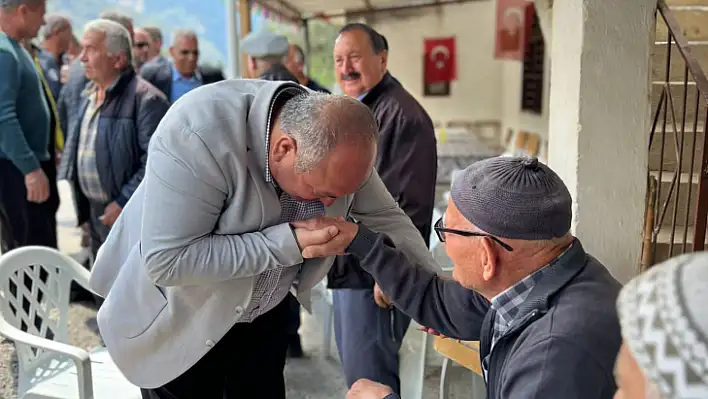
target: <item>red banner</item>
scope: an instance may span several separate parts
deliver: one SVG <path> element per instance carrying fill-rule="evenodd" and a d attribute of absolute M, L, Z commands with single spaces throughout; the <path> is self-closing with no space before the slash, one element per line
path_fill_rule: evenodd
<path fill-rule="evenodd" d="M 527 0 L 497 0 L 496 29 L 496 41 L 495 58 L 513 60 L 523 61 L 535 9 L 532 2 Z"/>
<path fill-rule="evenodd" d="M 424 83 L 429 84 L 454 81 L 456 78 L 456 60 L 455 37 L 424 39 L 424 53 L 425 57 L 424 66 Z"/>

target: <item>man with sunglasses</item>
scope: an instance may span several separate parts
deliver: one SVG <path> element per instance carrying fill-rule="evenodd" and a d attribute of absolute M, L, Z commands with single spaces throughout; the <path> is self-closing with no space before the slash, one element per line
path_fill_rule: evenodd
<path fill-rule="evenodd" d="M 297 228 L 319 228 L 335 225 L 340 233 L 328 243 L 303 249 L 303 258 L 310 258 L 349 253 L 358 259 L 363 269 L 370 273 L 397 307 L 433 332 L 459 339 L 481 341 L 480 354 L 489 398 L 543 398 L 610 399 L 614 396 L 613 366 L 621 341 L 619 326 L 614 304 L 621 286 L 600 262 L 586 253 L 579 240 L 571 235 L 572 199 L 564 183 L 552 170 L 535 159 L 523 158 L 492 158 L 469 166 L 454 183 L 446 214 L 434 227 L 454 265 L 453 280 L 444 279 L 421 267 L 398 250 L 387 236 L 375 232 L 360 224 L 330 219 L 294 223 Z M 391 389 L 372 381 L 360 380 L 353 386 L 348 398 L 390 398 Z"/>
<path fill-rule="evenodd" d="M 133 55 L 135 66 L 138 71 L 149 61 L 151 48 L 153 44 L 151 38 L 149 34 L 145 29 L 141 28 L 136 28 L 134 32 L 133 39 Z"/>
<path fill-rule="evenodd" d="M 224 80 L 223 71 L 204 65 L 198 65 L 200 52 L 197 35 L 193 30 L 181 29 L 174 32 L 171 46 L 169 50 L 172 61 L 171 63 L 149 62 L 141 68 L 140 75 L 159 89 L 167 96 L 171 104 L 188 92 L 200 86 Z"/>

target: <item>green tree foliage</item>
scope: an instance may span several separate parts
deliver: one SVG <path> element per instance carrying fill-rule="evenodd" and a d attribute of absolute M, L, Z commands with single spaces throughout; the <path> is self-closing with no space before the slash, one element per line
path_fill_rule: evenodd
<path fill-rule="evenodd" d="M 309 69 L 309 76 L 325 87 L 332 88 L 336 83 L 334 72 L 334 66 L 332 53 L 335 39 L 340 26 L 335 25 L 319 20 L 310 20 L 309 25 L 310 53 L 307 62 Z M 304 36 L 304 29 L 295 26 L 289 23 L 280 23 L 273 21 L 268 21 L 267 28 L 272 32 L 284 35 L 292 42 L 296 43 L 305 49 Z"/>

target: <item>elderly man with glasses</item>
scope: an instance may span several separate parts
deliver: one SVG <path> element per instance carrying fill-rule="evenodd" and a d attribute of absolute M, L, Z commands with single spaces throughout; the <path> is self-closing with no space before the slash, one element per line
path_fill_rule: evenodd
<path fill-rule="evenodd" d="M 330 243 L 303 248 L 303 257 L 308 258 L 348 253 L 358 258 L 362 267 L 371 274 L 396 307 L 429 328 L 429 332 L 466 340 L 479 340 L 482 365 L 489 398 L 541 398 L 610 399 L 614 396 L 613 365 L 621 341 L 619 324 L 614 304 L 621 286 L 600 262 L 586 253 L 579 240 L 571 235 L 572 199 L 564 183 L 552 170 L 535 159 L 523 158 L 492 158 L 469 166 L 454 183 L 446 214 L 434 227 L 454 265 L 453 280 L 444 279 L 416 264 L 397 249 L 389 238 L 360 224 L 326 218 L 294 223 L 297 227 L 313 229 L 335 224 L 340 232 Z M 390 388 L 372 381 L 360 380 L 350 389 L 349 398 L 395 398 Z"/>

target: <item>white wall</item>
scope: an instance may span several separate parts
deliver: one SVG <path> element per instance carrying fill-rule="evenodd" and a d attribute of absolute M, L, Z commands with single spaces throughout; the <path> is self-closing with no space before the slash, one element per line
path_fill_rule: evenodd
<path fill-rule="evenodd" d="M 502 126 L 505 138 L 509 130 L 515 133 L 523 131 L 540 136 L 542 143 L 539 158 L 547 160 L 546 148 L 548 140 L 549 124 L 550 77 L 551 63 L 550 57 L 551 41 L 551 30 L 545 28 L 544 19 L 550 17 L 550 9 L 539 6 L 539 0 L 536 4 L 537 13 L 540 19 L 545 42 L 545 51 L 543 93 L 542 114 L 521 111 L 521 94 L 523 63 L 516 61 L 504 61 L 502 82 L 503 98 Z"/>
<path fill-rule="evenodd" d="M 444 6 L 439 8 L 428 8 L 424 11 L 381 15 L 367 22 L 386 36 L 390 46 L 389 69 L 421 103 L 435 121 L 443 123 L 452 120 L 499 120 L 502 124 L 502 138 L 510 130 L 514 132 L 524 131 L 540 135 L 544 145 L 548 138 L 548 117 L 550 70 L 550 38 L 547 39 L 547 51 L 543 111 L 541 115 L 521 111 L 522 62 L 494 59 L 496 0 Z M 452 84 L 450 97 L 426 97 L 422 96 L 423 64 L 423 38 L 456 36 L 458 80 Z M 546 153 L 542 150 L 541 158 Z"/>
<path fill-rule="evenodd" d="M 504 61 L 502 69 L 502 96 L 503 100 L 502 107 L 502 129 L 505 134 L 510 128 L 513 132 L 524 131 L 539 135 L 543 141 L 548 141 L 549 107 L 550 87 L 549 83 L 550 79 L 550 60 L 548 56 L 550 47 L 550 41 L 547 41 L 546 57 L 545 62 L 544 85 L 542 114 L 538 114 L 524 111 L 521 110 L 521 97 L 522 77 L 523 63 L 516 61 Z"/>
<path fill-rule="evenodd" d="M 494 60 L 495 1 L 482 1 L 426 9 L 413 13 L 377 16 L 375 20 L 368 21 L 376 30 L 385 35 L 389 43 L 389 70 L 422 104 L 434 120 L 444 123 L 450 120 L 463 120 L 502 119 L 502 88 L 503 62 Z M 457 64 L 457 81 L 452 83 L 450 97 L 423 97 L 423 38 L 456 36 Z"/>
<path fill-rule="evenodd" d="M 611 3 L 592 0 L 577 2 L 554 2 L 552 19 L 553 41 L 551 49 L 552 59 L 549 163 L 565 182 L 573 197 L 573 232 L 581 239 L 586 250 L 602 261 L 617 279 L 624 283 L 637 273 L 642 240 L 648 159 L 648 133 L 650 129 L 650 60 L 655 27 L 654 14 L 655 0 L 637 0 Z"/>

